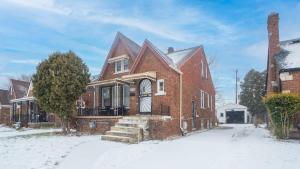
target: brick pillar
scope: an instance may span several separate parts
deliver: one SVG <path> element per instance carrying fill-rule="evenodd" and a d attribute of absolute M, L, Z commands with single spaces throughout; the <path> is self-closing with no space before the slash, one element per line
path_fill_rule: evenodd
<path fill-rule="evenodd" d="M 273 87 L 272 85 L 272 81 L 277 81 L 276 68 L 276 64 L 274 56 L 276 54 L 280 51 L 279 36 L 279 30 L 278 25 L 279 21 L 279 17 L 278 13 L 271 13 L 268 17 L 268 23 L 267 27 L 268 31 L 268 65 L 267 88 L 267 94 L 273 93 L 276 92 Z"/>

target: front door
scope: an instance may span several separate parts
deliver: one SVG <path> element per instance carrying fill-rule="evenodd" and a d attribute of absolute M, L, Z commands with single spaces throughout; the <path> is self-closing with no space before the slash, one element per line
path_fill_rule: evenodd
<path fill-rule="evenodd" d="M 151 95 L 152 97 L 151 81 L 149 79 L 145 79 L 140 82 L 139 103 L 139 109 L 140 113 L 150 113 L 151 111 L 151 106 L 152 100 Z"/>

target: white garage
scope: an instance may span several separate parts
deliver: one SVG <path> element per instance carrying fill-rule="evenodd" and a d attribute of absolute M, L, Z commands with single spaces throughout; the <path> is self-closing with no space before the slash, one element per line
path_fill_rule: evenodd
<path fill-rule="evenodd" d="M 239 123 L 237 124 L 249 123 L 250 121 L 250 114 L 247 110 L 247 107 L 242 105 L 231 103 L 218 107 L 217 110 L 217 116 L 219 123 Z"/>

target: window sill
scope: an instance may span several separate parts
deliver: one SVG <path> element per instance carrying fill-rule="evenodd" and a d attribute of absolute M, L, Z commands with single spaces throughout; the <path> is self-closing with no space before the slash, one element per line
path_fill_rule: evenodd
<path fill-rule="evenodd" d="M 154 95 L 156 96 L 161 96 L 166 95 L 166 92 L 159 92 Z"/>
<path fill-rule="evenodd" d="M 128 70 L 124 71 L 116 72 L 113 74 L 115 74 L 128 73 L 130 71 Z"/>

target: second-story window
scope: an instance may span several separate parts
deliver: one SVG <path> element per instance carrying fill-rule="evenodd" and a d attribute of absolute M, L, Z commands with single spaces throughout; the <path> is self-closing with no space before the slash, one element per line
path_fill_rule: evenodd
<path fill-rule="evenodd" d="M 205 109 L 205 92 L 201 90 L 200 93 L 200 107 L 201 109 Z"/>
<path fill-rule="evenodd" d="M 129 68 L 128 68 L 129 66 L 128 59 L 122 59 L 124 60 L 119 60 L 115 62 L 115 73 L 120 73 L 127 72 Z"/>
<path fill-rule="evenodd" d="M 202 60 L 201 61 L 201 77 L 204 77 L 204 64 Z"/>

